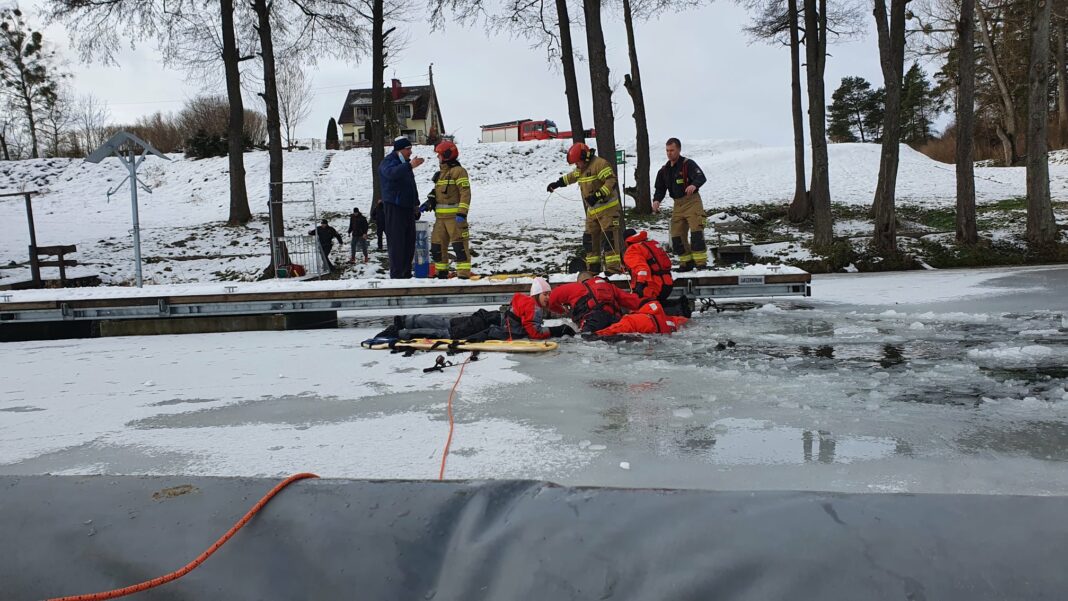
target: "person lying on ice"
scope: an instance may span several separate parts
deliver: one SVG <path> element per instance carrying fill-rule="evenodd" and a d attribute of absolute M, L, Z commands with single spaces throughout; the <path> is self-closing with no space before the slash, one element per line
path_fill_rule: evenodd
<path fill-rule="evenodd" d="M 629 273 L 631 290 L 644 302 L 659 301 L 667 314 L 688 317 L 693 310 L 685 294 L 679 299 L 668 300 L 673 288 L 670 258 L 657 242 L 649 239 L 647 231 L 637 231 L 628 228 L 624 234 L 626 247 L 623 259 L 624 269 Z"/>
<path fill-rule="evenodd" d="M 507 307 L 499 311 L 489 311 L 482 309 L 468 316 L 450 318 L 442 315 L 412 315 L 396 316 L 393 324 L 378 334 L 375 338 L 408 340 L 422 338 L 464 340 L 506 340 L 526 338 L 539 339 L 575 335 L 575 330 L 566 324 L 546 328 L 543 324 L 547 311 L 551 288 L 546 279 L 538 277 L 534 279 L 529 295 L 516 293 Z"/>
<path fill-rule="evenodd" d="M 549 312 L 567 315 L 577 324 L 582 332 L 594 332 L 616 322 L 625 313 L 637 310 L 641 303 L 637 295 L 625 291 L 604 279 L 589 272 L 583 272 L 578 275 L 578 281 L 559 285 L 551 293 L 548 303 Z"/>
<path fill-rule="evenodd" d="M 676 332 L 689 320 L 685 317 L 667 315 L 658 300 L 644 303 L 636 312 L 626 314 L 615 323 L 609 326 L 596 331 L 596 335 L 601 337 L 625 334 L 648 334 L 661 333 L 668 334 Z"/>

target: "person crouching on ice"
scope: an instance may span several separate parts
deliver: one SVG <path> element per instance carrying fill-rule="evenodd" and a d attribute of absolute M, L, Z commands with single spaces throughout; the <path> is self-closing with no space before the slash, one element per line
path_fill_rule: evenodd
<path fill-rule="evenodd" d="M 560 285 L 550 294 L 548 308 L 554 314 L 568 315 L 579 327 L 581 332 L 594 332 L 616 322 L 624 314 L 638 309 L 641 301 L 637 295 L 624 291 L 608 281 L 589 272 L 583 272 L 578 275 L 578 281 Z"/>
<path fill-rule="evenodd" d="M 378 334 L 375 338 L 408 340 L 427 338 L 431 339 L 478 340 L 547 339 L 551 337 L 572 336 L 576 333 L 570 326 L 564 325 L 545 327 L 543 322 L 547 314 L 551 288 L 546 279 L 538 277 L 534 279 L 529 295 L 518 293 L 514 295 L 509 305 L 498 311 L 489 311 L 482 309 L 469 316 L 451 318 L 439 315 L 414 315 L 396 316 L 393 324 Z"/>
<path fill-rule="evenodd" d="M 673 288 L 673 280 L 671 272 L 671 259 L 656 241 L 649 240 L 647 231 L 638 232 L 628 228 L 625 233 L 626 248 L 623 259 L 625 270 L 629 273 L 631 290 L 640 298 L 642 303 L 659 301 L 668 315 L 680 315 L 688 318 L 693 311 L 688 298 L 684 295 L 679 300 L 668 300 Z"/>
<path fill-rule="evenodd" d="M 626 314 L 617 322 L 605 328 L 595 331 L 596 336 L 609 336 L 623 334 L 669 334 L 677 332 L 689 319 L 681 316 L 668 316 L 658 300 L 646 303 L 635 312 Z"/>

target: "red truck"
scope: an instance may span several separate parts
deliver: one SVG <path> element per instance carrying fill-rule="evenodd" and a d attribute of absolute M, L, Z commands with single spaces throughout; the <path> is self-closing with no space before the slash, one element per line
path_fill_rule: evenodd
<path fill-rule="evenodd" d="M 558 139 L 571 139 L 572 131 L 558 131 L 556 124 L 550 120 L 540 120 L 523 119 L 512 121 L 481 126 L 482 133 L 481 142 L 507 142 Z M 587 138 L 595 136 L 595 131 L 591 129 L 584 132 Z"/>

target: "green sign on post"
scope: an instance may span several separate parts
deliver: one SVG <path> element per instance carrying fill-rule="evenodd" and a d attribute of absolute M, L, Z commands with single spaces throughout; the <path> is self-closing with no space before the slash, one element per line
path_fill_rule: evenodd
<path fill-rule="evenodd" d="M 625 154 L 623 150 L 615 150 L 615 163 L 618 165 L 625 164 Z"/>

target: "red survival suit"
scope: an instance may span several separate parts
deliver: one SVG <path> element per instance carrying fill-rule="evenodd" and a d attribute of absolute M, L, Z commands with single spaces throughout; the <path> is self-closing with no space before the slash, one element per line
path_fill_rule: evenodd
<path fill-rule="evenodd" d="M 607 336 L 619 334 L 638 333 L 646 334 L 661 333 L 671 334 L 676 331 L 689 320 L 684 317 L 667 315 L 659 302 L 653 301 L 642 305 L 638 311 L 625 315 L 617 322 L 595 332 L 599 336 Z"/>
<path fill-rule="evenodd" d="M 665 301 L 672 291 L 673 283 L 670 258 L 657 242 L 648 240 L 648 233 L 644 230 L 626 238 L 627 248 L 623 260 L 626 270 L 630 273 L 632 290 L 644 301 L 655 300 Z"/>
<path fill-rule="evenodd" d="M 615 322 L 625 313 L 636 310 L 640 306 L 641 300 L 637 295 L 625 291 L 600 277 L 595 277 L 582 282 L 573 282 L 560 285 L 552 290 L 549 300 L 549 311 L 558 314 L 569 314 L 572 320 L 577 323 L 582 331 L 594 331 Z"/>

